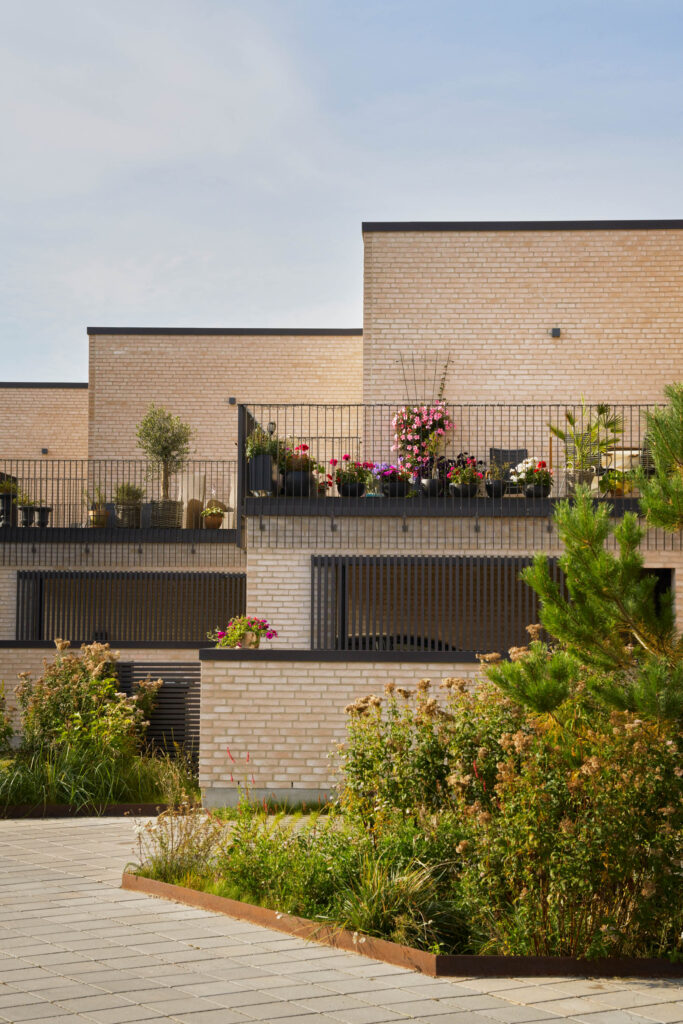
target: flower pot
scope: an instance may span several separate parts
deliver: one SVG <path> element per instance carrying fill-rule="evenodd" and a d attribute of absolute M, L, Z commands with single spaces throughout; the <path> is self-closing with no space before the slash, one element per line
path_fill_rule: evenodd
<path fill-rule="evenodd" d="M 108 513 L 106 508 L 97 508 L 88 510 L 88 516 L 91 528 L 103 528 L 107 526 L 108 518 Z"/>
<path fill-rule="evenodd" d="M 13 503 L 15 495 L 8 492 L 0 493 L 0 526 L 8 526 L 12 525 L 13 513 Z"/>
<path fill-rule="evenodd" d="M 592 488 L 593 483 L 596 473 L 592 470 L 585 470 L 583 471 L 577 471 L 567 474 L 567 480 L 568 490 L 570 494 L 573 494 L 578 485 L 587 485 Z"/>
<path fill-rule="evenodd" d="M 205 529 L 209 529 L 216 530 L 220 528 L 223 522 L 223 515 L 214 515 L 202 516 L 202 522 Z"/>
<path fill-rule="evenodd" d="M 182 526 L 182 502 L 169 499 L 162 499 L 161 501 L 151 501 L 151 526 L 154 528 L 165 528 L 180 529 Z"/>
<path fill-rule="evenodd" d="M 115 521 L 117 527 L 130 528 L 139 528 L 141 515 L 141 503 L 115 503 Z"/>
<path fill-rule="evenodd" d="M 30 527 L 34 526 L 34 517 L 37 510 L 37 506 L 31 505 L 18 505 L 17 507 L 19 515 L 19 525 L 22 527 Z"/>
<path fill-rule="evenodd" d="M 310 471 L 296 470 L 291 470 L 286 473 L 284 485 L 284 491 L 286 496 L 308 497 L 314 489 L 314 482 L 313 475 Z"/>
<path fill-rule="evenodd" d="M 275 494 L 277 483 L 277 468 L 274 460 L 268 453 L 262 453 L 252 457 L 248 462 L 248 490 L 250 495 L 258 497 L 265 497 Z"/>
<path fill-rule="evenodd" d="M 444 481 L 438 478 L 426 478 L 421 480 L 421 493 L 426 497 L 433 498 L 442 496 L 444 492 Z"/>
<path fill-rule="evenodd" d="M 401 479 L 382 480 L 381 486 L 381 490 L 385 497 L 393 498 L 400 497 L 406 497 L 410 487 L 410 481 Z"/>
<path fill-rule="evenodd" d="M 52 506 L 36 506 L 34 513 L 34 524 L 39 528 L 47 528 L 49 525 L 49 520 L 52 509 Z"/>
<path fill-rule="evenodd" d="M 472 497 L 476 496 L 478 489 L 478 482 L 471 481 L 473 482 L 463 482 L 461 483 L 451 482 L 449 486 L 450 493 L 454 497 L 458 497 L 462 498 L 467 497 Z"/>
<path fill-rule="evenodd" d="M 550 485 L 545 485 L 529 484 L 525 486 L 524 491 L 525 497 L 532 499 L 539 498 L 547 498 L 550 493 Z"/>
<path fill-rule="evenodd" d="M 260 638 L 259 634 L 252 632 L 246 632 L 243 637 L 242 642 L 242 648 L 248 648 L 255 649 L 260 647 Z"/>
<path fill-rule="evenodd" d="M 360 481 L 349 481 L 349 482 L 337 484 L 338 493 L 340 497 L 358 498 L 364 496 L 366 489 L 366 484 Z"/>
<path fill-rule="evenodd" d="M 508 490 L 508 481 L 504 479 L 487 479 L 485 482 L 485 489 L 488 496 L 492 498 L 502 498 Z"/>

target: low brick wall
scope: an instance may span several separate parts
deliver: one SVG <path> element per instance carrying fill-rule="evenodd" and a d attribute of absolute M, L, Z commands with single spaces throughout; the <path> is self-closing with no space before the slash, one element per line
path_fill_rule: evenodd
<path fill-rule="evenodd" d="M 332 793 L 335 783 L 334 759 L 329 756 L 345 738 L 345 706 L 360 696 L 373 692 L 381 695 L 387 681 L 413 688 L 420 678 L 430 677 L 436 685 L 447 676 L 481 677 L 478 662 L 461 663 L 441 658 L 429 660 L 406 652 L 325 654 L 311 651 L 221 651 L 201 650 L 201 696 L 200 783 L 207 808 L 236 804 L 240 786 L 248 786 L 252 797 L 314 802 Z"/>

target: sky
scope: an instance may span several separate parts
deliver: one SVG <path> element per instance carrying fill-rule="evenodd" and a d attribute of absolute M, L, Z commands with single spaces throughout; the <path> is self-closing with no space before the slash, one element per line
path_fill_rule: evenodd
<path fill-rule="evenodd" d="M 222 327 L 360 327 L 362 323 L 362 221 L 662 218 L 683 217 L 683 2 L 677 0 L 154 0 L 0 0 L 0 381 L 87 381 L 87 326 Z"/>

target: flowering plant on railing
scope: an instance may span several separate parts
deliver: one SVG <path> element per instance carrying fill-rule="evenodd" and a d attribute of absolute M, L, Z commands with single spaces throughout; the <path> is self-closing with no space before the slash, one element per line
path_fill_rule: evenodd
<path fill-rule="evenodd" d="M 545 461 L 531 457 L 524 460 L 512 469 L 509 476 L 510 483 L 516 485 L 533 486 L 550 490 L 553 483 L 553 472 L 548 467 Z"/>
<path fill-rule="evenodd" d="M 384 481 L 405 481 L 410 482 L 414 474 L 401 464 L 397 465 L 386 463 L 374 464 L 371 475 L 381 482 Z"/>
<path fill-rule="evenodd" d="M 337 485 L 352 483 L 362 483 L 366 485 L 372 482 L 373 475 L 374 463 L 366 461 L 362 462 L 352 461 L 350 455 L 343 454 L 341 461 L 335 458 L 330 459 L 329 463 L 332 468 L 334 479 Z"/>
<path fill-rule="evenodd" d="M 451 483 L 460 484 L 467 484 L 478 483 L 484 476 L 482 463 L 466 453 L 460 453 L 456 462 L 448 471 L 447 478 Z"/>
<path fill-rule="evenodd" d="M 310 449 L 309 445 L 304 443 L 294 446 L 287 444 L 279 448 L 279 462 L 282 469 L 286 471 L 295 471 L 312 472 L 318 468 L 317 463 L 309 453 Z"/>
<path fill-rule="evenodd" d="M 265 619 L 254 616 L 238 616 L 232 618 L 224 629 L 217 628 L 207 633 L 207 638 L 215 642 L 216 648 L 240 648 L 245 647 L 258 648 L 262 637 L 269 640 L 278 636 L 277 632 Z"/>
<path fill-rule="evenodd" d="M 454 425 L 448 410 L 441 401 L 431 405 L 403 406 L 392 420 L 392 426 L 395 432 L 392 450 L 400 452 L 402 462 L 413 475 L 417 475 L 432 461 L 434 447 Z"/>

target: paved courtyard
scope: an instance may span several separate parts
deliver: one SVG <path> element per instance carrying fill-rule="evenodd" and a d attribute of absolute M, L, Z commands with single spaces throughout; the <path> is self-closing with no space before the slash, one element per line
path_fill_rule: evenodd
<path fill-rule="evenodd" d="M 133 822 L 129 819 L 76 819 L 38 821 L 0 821 L 0 1021 L 45 1023 L 75 1021 L 111 1024 L 140 1021 L 196 1024 L 281 1021 L 286 1024 L 319 1020 L 337 1024 L 368 1024 L 406 1020 L 431 1024 L 518 1024 L 562 1018 L 584 1024 L 672 1024 L 683 1021 L 683 984 L 653 980 L 580 980 L 563 978 L 435 980 L 358 956 L 315 945 L 219 915 L 119 890 L 121 872 L 133 852 Z"/>

